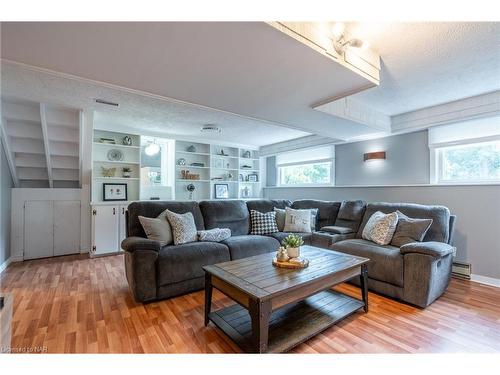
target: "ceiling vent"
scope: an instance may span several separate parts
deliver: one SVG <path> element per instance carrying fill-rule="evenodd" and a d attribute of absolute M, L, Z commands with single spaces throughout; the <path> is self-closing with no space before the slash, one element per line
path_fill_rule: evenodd
<path fill-rule="evenodd" d="M 112 102 L 100 99 L 95 99 L 95 102 L 99 104 L 101 104 L 117 107 L 120 105 L 117 103 Z"/>
<path fill-rule="evenodd" d="M 201 127 L 201 132 L 206 133 L 221 133 L 221 128 L 215 125 L 209 124 Z"/>

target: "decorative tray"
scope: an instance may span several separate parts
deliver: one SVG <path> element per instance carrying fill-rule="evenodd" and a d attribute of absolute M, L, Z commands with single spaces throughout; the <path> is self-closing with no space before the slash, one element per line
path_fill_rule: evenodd
<path fill-rule="evenodd" d="M 305 268 L 309 266 L 309 261 L 308 259 L 299 257 L 300 258 L 291 258 L 290 260 L 286 261 L 278 261 L 277 258 L 273 258 L 273 265 L 280 268 L 299 269 Z"/>

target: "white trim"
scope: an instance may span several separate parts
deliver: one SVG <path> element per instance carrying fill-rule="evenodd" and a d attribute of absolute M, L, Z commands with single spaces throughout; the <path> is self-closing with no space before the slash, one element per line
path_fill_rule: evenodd
<path fill-rule="evenodd" d="M 335 158 L 325 158 L 327 159 L 312 160 L 308 161 L 298 162 L 279 164 L 276 165 L 277 177 L 277 187 L 335 187 Z M 325 163 L 330 163 L 330 182 L 325 184 L 316 183 L 304 184 L 299 184 L 281 185 L 281 167 L 299 166 L 306 165 L 323 164 Z"/>
<path fill-rule="evenodd" d="M 475 274 L 471 274 L 471 281 L 487 285 L 496 287 L 500 287 L 500 279 L 484 276 Z"/>
<path fill-rule="evenodd" d="M 500 183 L 496 182 L 492 182 L 490 183 L 464 183 L 448 184 L 450 183 L 442 184 L 414 184 L 392 185 L 341 185 L 319 186 L 315 185 L 311 186 L 298 186 L 294 185 L 286 186 L 266 186 L 262 188 L 266 189 L 288 188 L 301 187 L 310 187 L 314 188 L 318 187 L 343 188 L 388 188 L 411 187 L 441 187 L 464 186 L 499 186 L 500 188 Z"/>
<path fill-rule="evenodd" d="M 1 273 L 6 270 L 8 266 L 12 263 L 17 262 L 22 262 L 23 260 L 23 258 L 21 257 L 17 257 L 11 256 L 7 260 L 6 259 L 4 263 L 0 264 L 0 273 Z"/>

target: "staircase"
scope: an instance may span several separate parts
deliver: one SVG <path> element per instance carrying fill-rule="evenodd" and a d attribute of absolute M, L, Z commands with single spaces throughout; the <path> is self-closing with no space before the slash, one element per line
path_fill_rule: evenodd
<path fill-rule="evenodd" d="M 28 188 L 81 188 L 81 173 L 80 110 L 22 100 L 3 98 L 2 103 L 2 116 L 0 126 L 1 135 L 15 187 Z"/>

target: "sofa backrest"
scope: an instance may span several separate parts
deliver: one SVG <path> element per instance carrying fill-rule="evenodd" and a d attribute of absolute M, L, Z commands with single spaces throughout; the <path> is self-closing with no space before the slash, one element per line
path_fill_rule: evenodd
<path fill-rule="evenodd" d="M 229 228 L 232 235 L 245 235 L 249 233 L 250 229 L 249 211 L 248 210 L 245 201 L 239 200 L 228 200 L 224 201 L 203 201 L 199 203 L 200 208 L 202 213 L 206 229 L 221 228 Z"/>
<path fill-rule="evenodd" d="M 366 202 L 359 200 L 352 201 L 344 201 L 341 203 L 339 211 L 334 225 L 337 226 L 350 228 L 355 232 L 357 231 L 360 225 L 364 215 L 366 207 Z"/>
<path fill-rule="evenodd" d="M 447 243 L 449 238 L 449 233 L 450 213 L 448 207 L 433 205 L 423 205 L 407 203 L 389 203 L 381 202 L 379 203 L 370 203 L 366 206 L 366 210 L 361 224 L 357 233 L 357 237 L 361 238 L 363 229 L 371 215 L 377 211 L 380 211 L 384 213 L 390 213 L 398 210 L 409 217 L 414 218 L 433 219 L 433 221 L 423 240 L 424 241 L 435 241 Z"/>
<path fill-rule="evenodd" d="M 201 213 L 200 208 L 197 202 L 191 201 L 143 201 L 139 202 L 134 202 L 129 205 L 127 211 L 128 213 L 127 236 L 132 236 L 147 237 L 137 216 L 141 216 L 155 218 L 166 209 L 168 209 L 173 212 L 182 214 L 190 211 L 193 215 L 197 229 L 201 230 L 205 229 L 203 217 Z"/>
<path fill-rule="evenodd" d="M 246 202 L 248 209 L 248 211 L 253 210 L 263 213 L 273 211 L 274 207 L 283 209 L 286 207 L 291 207 L 292 203 L 290 200 L 267 200 L 261 199 L 263 200 L 250 200 Z"/>
<path fill-rule="evenodd" d="M 295 209 L 303 209 L 318 208 L 318 216 L 316 222 L 316 231 L 325 226 L 329 226 L 334 225 L 341 204 L 340 202 L 305 199 L 297 200 L 293 202 L 291 207 Z"/>

